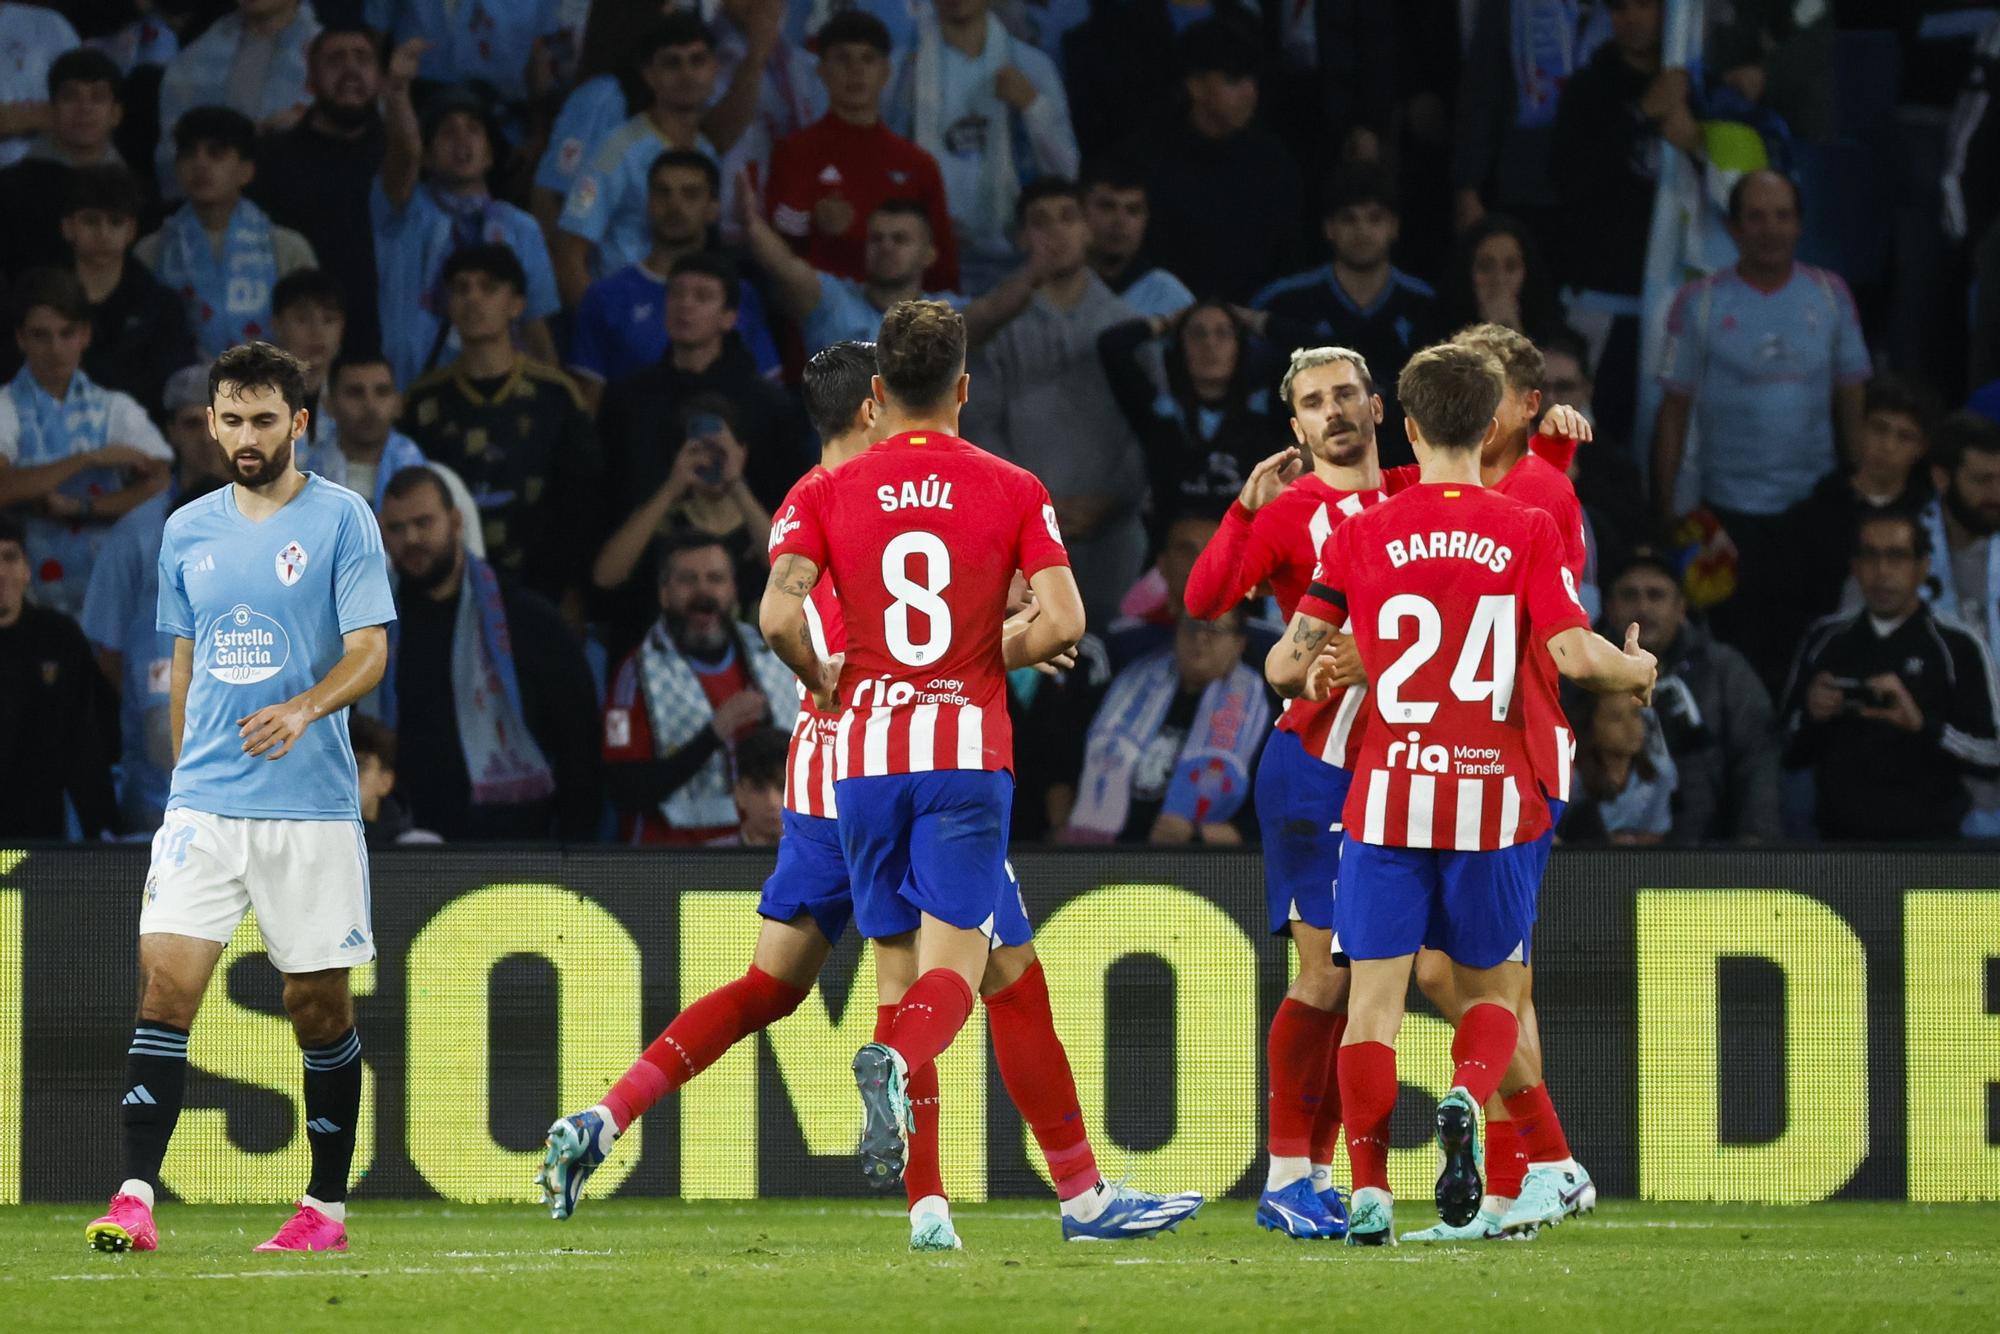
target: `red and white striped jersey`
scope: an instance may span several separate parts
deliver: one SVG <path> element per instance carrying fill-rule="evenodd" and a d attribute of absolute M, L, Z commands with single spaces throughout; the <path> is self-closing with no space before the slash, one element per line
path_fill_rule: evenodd
<path fill-rule="evenodd" d="M 1343 822 L 1349 835 L 1378 846 L 1488 851 L 1534 840 L 1549 828 L 1549 813 L 1534 770 L 1525 724 L 1526 654 L 1545 654 L 1544 643 L 1560 631 L 1588 625 L 1553 522 L 1546 514 L 1479 486 L 1423 484 L 1353 517 L 1335 529 L 1299 611 L 1332 624 L 1348 623 L 1371 684 Z"/>
<path fill-rule="evenodd" d="M 1587 541 L 1581 503 L 1564 469 L 1551 463 L 1541 449 L 1549 437 L 1536 435 L 1530 452 L 1491 488 L 1545 514 L 1554 520 L 1562 547 L 1562 563 L 1580 589 L 1587 560 Z M 1545 653 L 1530 658 L 1530 679 L 1524 692 L 1530 755 L 1537 775 L 1547 795 L 1566 802 L 1571 799 L 1575 739 L 1561 705 L 1559 676 Z"/>
<path fill-rule="evenodd" d="M 1189 574 L 1186 601 L 1191 612 L 1206 619 L 1218 618 L 1267 581 L 1283 615 L 1288 621 L 1310 582 L 1320 551 L 1336 525 L 1417 481 L 1416 467 L 1385 470 L 1380 489 L 1356 492 L 1340 491 L 1312 473 L 1305 473 L 1253 514 L 1236 501 Z M 1353 719 L 1359 708 L 1359 693 L 1342 689 L 1322 701 L 1291 700 L 1277 718 L 1276 729 L 1297 733 L 1307 753 L 1337 766 L 1347 767 Z"/>
<path fill-rule="evenodd" d="M 795 486 L 772 523 L 771 559 L 797 554 L 813 562 L 833 584 L 845 625 L 847 652 L 839 690 L 844 707 L 834 740 L 835 779 L 960 769 L 1011 770 L 1012 749 L 1001 638 L 1009 586 L 1016 569 L 1030 577 L 1068 561 L 1047 491 L 1033 475 L 954 436 L 935 432 L 907 432 L 876 444 L 832 473 L 817 470 Z"/>
<path fill-rule="evenodd" d="M 801 815 L 832 819 L 837 815 L 834 797 L 835 768 L 833 743 L 840 715 L 819 712 L 802 683 L 798 686 L 801 702 L 794 726 L 788 754 L 784 807 Z M 831 579 L 822 578 L 815 586 L 805 604 L 807 625 L 816 649 L 823 659 L 845 650 L 846 636 L 838 598 Z"/>

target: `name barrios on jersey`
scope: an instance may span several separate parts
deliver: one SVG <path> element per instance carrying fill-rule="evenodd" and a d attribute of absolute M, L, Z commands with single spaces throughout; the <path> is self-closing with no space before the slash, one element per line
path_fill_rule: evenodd
<path fill-rule="evenodd" d="M 1511 548 L 1498 544 L 1492 538 L 1459 530 L 1447 532 L 1413 533 L 1404 539 L 1387 541 L 1385 551 L 1393 567 L 1400 568 L 1414 560 L 1450 558 L 1470 560 L 1496 573 L 1503 573 L 1513 554 Z"/>

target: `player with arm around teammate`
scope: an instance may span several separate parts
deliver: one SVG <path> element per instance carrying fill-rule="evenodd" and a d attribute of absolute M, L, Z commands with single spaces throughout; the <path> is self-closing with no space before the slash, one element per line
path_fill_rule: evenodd
<path fill-rule="evenodd" d="M 154 838 L 139 927 L 140 994 L 122 1107 L 125 1179 L 106 1214 L 85 1229 L 99 1251 L 153 1250 L 159 1242 L 153 1212 L 161 1165 L 185 1095 L 188 1031 L 224 946 L 252 906 L 271 962 L 284 976 L 283 1001 L 303 1053 L 306 1130 L 312 1174 L 296 1212 L 259 1251 L 345 1250 L 345 1204 L 363 1077 L 347 972 L 375 958 L 357 776 L 346 720 L 346 709 L 378 683 L 387 660 L 386 625 L 395 618 L 382 539 L 366 499 L 295 467 L 294 447 L 306 428 L 304 364 L 260 341 L 224 351 L 209 371 L 210 427 L 233 483 L 181 508 L 166 523 L 160 553 L 158 628 L 174 637 L 170 705 L 175 761 L 164 823 Z"/>
<path fill-rule="evenodd" d="M 1013 783 L 1004 672 L 1066 654 L 1083 633 L 1083 611 L 1047 492 L 1033 476 L 960 439 L 955 432 L 967 390 L 964 320 L 943 302 L 909 301 L 892 306 L 880 326 L 874 394 L 882 406 L 882 440 L 838 472 L 802 480 L 780 510 L 760 625 L 771 647 L 809 684 L 817 707 L 840 715 L 833 739 L 834 786 L 857 927 L 876 944 L 883 1003 L 897 1005 L 886 1039 L 864 1046 L 853 1063 L 865 1113 L 861 1159 L 869 1180 L 883 1186 L 901 1177 L 912 1118 L 908 1088 L 956 1036 L 978 991 L 986 994 L 1003 1079 L 1043 1150 L 1060 1198 L 1066 1239 L 1110 1239 L 1170 1230 L 1201 1206 L 1200 1195 L 1158 1196 L 1104 1183 L 1091 1154 L 1066 1056 L 1047 1016 L 1047 990 L 1006 852 Z M 838 593 L 847 635 L 845 658 L 830 662 L 815 645 L 806 606 L 823 572 Z M 1001 620 L 1016 570 L 1026 575 L 1039 609 L 1017 634 L 1002 636 Z"/>
<path fill-rule="evenodd" d="M 1334 926 L 1353 963 L 1348 1025 L 1337 1065 L 1354 1186 L 1349 1244 L 1383 1244 L 1395 1241 L 1387 1176 L 1388 1122 L 1397 1094 L 1394 1045 L 1415 954 L 1425 945 L 1445 952 L 1464 1005 L 1454 1036 L 1452 1088 L 1439 1103 L 1436 1122 L 1443 1159 L 1435 1197 L 1444 1223 L 1467 1226 L 1479 1211 L 1483 1188 L 1482 1108 L 1495 1094 L 1516 1046 L 1538 885 L 1550 843 L 1551 815 L 1526 745 L 1522 700 L 1530 684 L 1523 654 L 1547 653 L 1562 676 L 1592 691 L 1650 696 L 1656 666 L 1630 633 L 1623 652 L 1590 631 L 1549 517 L 1480 486 L 1479 447 L 1493 434 L 1501 389 L 1500 368 L 1486 352 L 1446 344 L 1417 354 L 1397 384 L 1423 483 L 1337 528 L 1324 550 L 1319 573 L 1267 661 L 1267 677 L 1286 696 L 1324 694 L 1335 673 L 1325 649 L 1338 624 L 1349 622 L 1371 685 L 1354 781 L 1348 796 Z"/>

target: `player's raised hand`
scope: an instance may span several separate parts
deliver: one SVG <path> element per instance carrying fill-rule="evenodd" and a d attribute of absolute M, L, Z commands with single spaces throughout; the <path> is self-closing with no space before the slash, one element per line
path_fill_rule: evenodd
<path fill-rule="evenodd" d="M 423 37 L 412 37 L 399 44 L 391 55 L 386 68 L 386 80 L 391 87 L 398 90 L 406 90 L 417 77 L 422 58 L 434 43 Z"/>
<path fill-rule="evenodd" d="M 1588 419 L 1578 410 L 1568 405 L 1559 404 L 1548 409 L 1539 428 L 1542 433 L 1556 438 L 1572 440 L 1582 443 L 1593 440 L 1593 429 Z"/>
<path fill-rule="evenodd" d="M 289 751 L 313 720 L 313 713 L 305 697 L 301 695 L 281 703 L 267 706 L 239 720 L 239 734 L 243 739 L 243 751 L 254 757 L 260 755 L 269 760 L 281 759 Z"/>
<path fill-rule="evenodd" d="M 1333 684 L 1340 687 L 1352 687 L 1366 684 L 1367 678 L 1365 669 L 1351 634 L 1342 631 L 1334 634 L 1322 652 L 1322 656 L 1331 660 L 1335 674 Z"/>
<path fill-rule="evenodd" d="M 1254 468 L 1239 493 L 1239 501 L 1245 508 L 1253 513 L 1272 500 L 1303 471 L 1304 464 L 1297 447 L 1289 446 L 1259 462 Z"/>
<path fill-rule="evenodd" d="M 1657 660 L 1653 654 L 1641 647 L 1639 640 L 1639 626 L 1636 621 L 1628 625 L 1623 646 L 1624 655 L 1644 668 L 1645 678 L 1643 686 L 1634 689 L 1633 696 L 1643 706 L 1649 706 L 1657 679 Z"/>

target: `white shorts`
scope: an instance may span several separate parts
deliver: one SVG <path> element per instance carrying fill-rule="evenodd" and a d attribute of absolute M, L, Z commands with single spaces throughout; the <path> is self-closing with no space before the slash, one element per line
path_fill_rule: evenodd
<path fill-rule="evenodd" d="M 172 933 L 227 944 L 247 910 L 253 908 L 270 962 L 282 973 L 303 973 L 358 966 L 374 959 L 367 857 L 361 824 L 352 821 L 240 818 L 181 808 L 170 811 L 154 837 L 139 934 Z"/>

